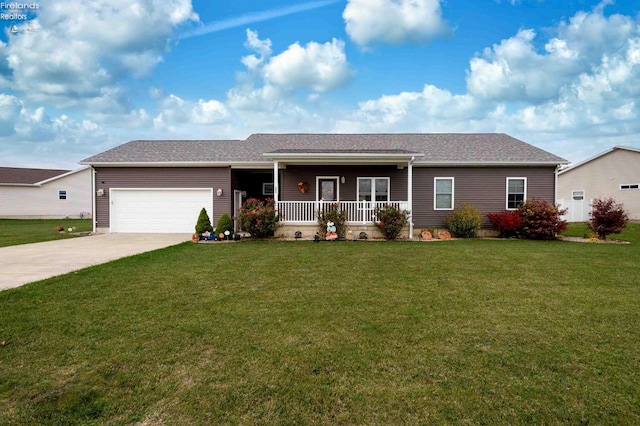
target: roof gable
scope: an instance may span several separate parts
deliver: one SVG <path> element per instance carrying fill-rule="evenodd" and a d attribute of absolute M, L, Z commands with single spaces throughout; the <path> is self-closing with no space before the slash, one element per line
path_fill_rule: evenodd
<path fill-rule="evenodd" d="M 589 164 L 599 159 L 616 151 L 625 151 L 633 153 L 640 153 L 640 149 L 631 147 L 621 146 L 615 146 L 611 148 L 594 156 L 570 166 L 558 172 L 558 176 L 572 171 L 584 165 Z"/>

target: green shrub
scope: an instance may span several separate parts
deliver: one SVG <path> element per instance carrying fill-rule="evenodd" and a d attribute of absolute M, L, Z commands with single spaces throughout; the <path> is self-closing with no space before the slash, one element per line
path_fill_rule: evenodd
<path fill-rule="evenodd" d="M 567 229 L 567 222 L 560 218 L 566 211 L 566 209 L 561 209 L 556 205 L 545 200 L 532 199 L 525 202 L 518 207 L 522 223 L 520 233 L 521 237 L 529 239 L 544 240 L 549 240 L 556 239 L 559 234 Z"/>
<path fill-rule="evenodd" d="M 607 235 L 620 233 L 626 226 L 628 222 L 628 215 L 622 204 L 618 203 L 611 197 L 606 199 L 595 199 L 592 204 L 591 220 L 588 225 L 589 229 L 596 233 L 600 240 L 605 240 Z"/>
<path fill-rule="evenodd" d="M 254 198 L 250 198 L 245 201 L 236 218 L 240 223 L 243 230 L 249 232 L 252 237 L 261 238 L 272 236 L 277 228 L 280 226 L 279 222 L 279 218 L 275 209 L 275 203 L 273 199 L 259 200 Z"/>
<path fill-rule="evenodd" d="M 198 217 L 197 222 L 195 226 L 195 230 L 196 234 L 201 235 L 206 231 L 213 232 L 213 228 L 209 217 L 205 208 L 202 208 Z"/>
<path fill-rule="evenodd" d="M 217 235 L 226 231 L 229 231 L 232 236 L 234 232 L 233 227 L 233 223 L 231 218 L 228 214 L 224 213 L 225 214 L 221 215 L 217 223 L 215 234 Z"/>
<path fill-rule="evenodd" d="M 348 212 L 339 210 L 339 206 L 337 204 L 333 204 L 323 210 L 318 212 L 318 223 L 320 230 L 320 235 L 324 237 L 327 231 L 327 222 L 333 222 L 339 239 L 344 239 L 346 236 L 347 228 L 346 221 Z"/>
<path fill-rule="evenodd" d="M 377 220 L 375 223 L 376 227 L 382 232 L 386 239 L 391 240 L 396 239 L 400 234 L 402 228 L 408 224 L 408 220 L 409 212 L 405 210 L 401 210 L 391 205 L 386 205 L 384 208 L 375 208 L 375 213 Z"/>
<path fill-rule="evenodd" d="M 463 238 L 473 238 L 477 237 L 477 233 L 480 229 L 482 224 L 482 216 L 477 207 L 470 203 L 464 203 L 461 208 L 457 208 L 450 214 L 445 217 L 445 224 L 454 237 Z"/>

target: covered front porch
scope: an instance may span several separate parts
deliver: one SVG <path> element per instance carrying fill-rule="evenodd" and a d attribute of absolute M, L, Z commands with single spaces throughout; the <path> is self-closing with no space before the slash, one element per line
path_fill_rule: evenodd
<path fill-rule="evenodd" d="M 376 219 L 376 210 L 389 206 L 411 213 L 412 208 L 413 178 L 413 162 L 421 153 L 403 150 L 351 150 L 347 149 L 317 150 L 306 149 L 269 152 L 264 154 L 273 164 L 274 189 L 273 197 L 284 227 L 292 226 L 309 228 L 318 224 L 318 214 L 334 208 L 346 213 L 346 222 L 352 228 L 372 229 Z M 410 218 L 409 222 L 408 237 L 412 238 L 413 226 Z"/>

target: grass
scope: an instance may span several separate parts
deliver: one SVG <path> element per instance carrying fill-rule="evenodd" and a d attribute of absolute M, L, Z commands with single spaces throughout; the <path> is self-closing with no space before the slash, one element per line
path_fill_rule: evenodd
<path fill-rule="evenodd" d="M 0 247 L 47 241 L 75 237 L 72 233 L 66 232 L 61 233 L 55 230 L 56 226 L 60 226 L 67 230 L 70 228 L 77 228 L 72 232 L 85 232 L 92 231 L 92 223 L 91 219 L 38 219 L 34 220 L 14 219 L 0 219 Z"/>
<path fill-rule="evenodd" d="M 640 225 L 634 223 L 627 232 L 633 244 L 584 244 L 564 242 L 469 240 L 430 243 L 406 242 L 258 242 L 200 245 L 189 243 L 132 257 L 0 293 L 0 424 L 502 424 L 640 424 L 640 275 Z"/>

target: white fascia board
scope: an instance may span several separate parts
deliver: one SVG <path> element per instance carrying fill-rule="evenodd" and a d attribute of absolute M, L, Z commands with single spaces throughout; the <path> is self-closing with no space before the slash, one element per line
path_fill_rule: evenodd
<path fill-rule="evenodd" d="M 89 164 L 94 167 L 229 167 L 235 164 L 232 162 L 215 162 L 196 161 L 192 162 L 102 162 L 80 163 L 83 164 Z M 241 163 L 244 164 L 256 164 L 254 163 Z M 265 163 L 267 166 L 273 163 Z"/>
<path fill-rule="evenodd" d="M 456 167 L 460 166 L 475 167 L 510 167 L 517 166 L 521 167 L 544 166 L 556 166 L 559 164 L 567 164 L 567 162 L 524 162 L 514 162 L 510 161 L 500 162 L 493 161 L 483 162 L 471 161 L 467 162 L 453 161 L 449 162 L 445 161 L 436 162 L 422 161 L 417 160 L 412 164 L 417 167 Z"/>
<path fill-rule="evenodd" d="M 307 153 L 263 153 L 266 158 L 293 163 L 296 162 L 322 161 L 327 162 L 333 162 L 340 161 L 344 162 L 361 161 L 387 161 L 391 162 L 404 161 L 410 161 L 416 157 L 420 157 L 425 154 L 419 153 L 368 153 L 364 152 L 342 153 L 324 153 L 311 152 Z"/>

